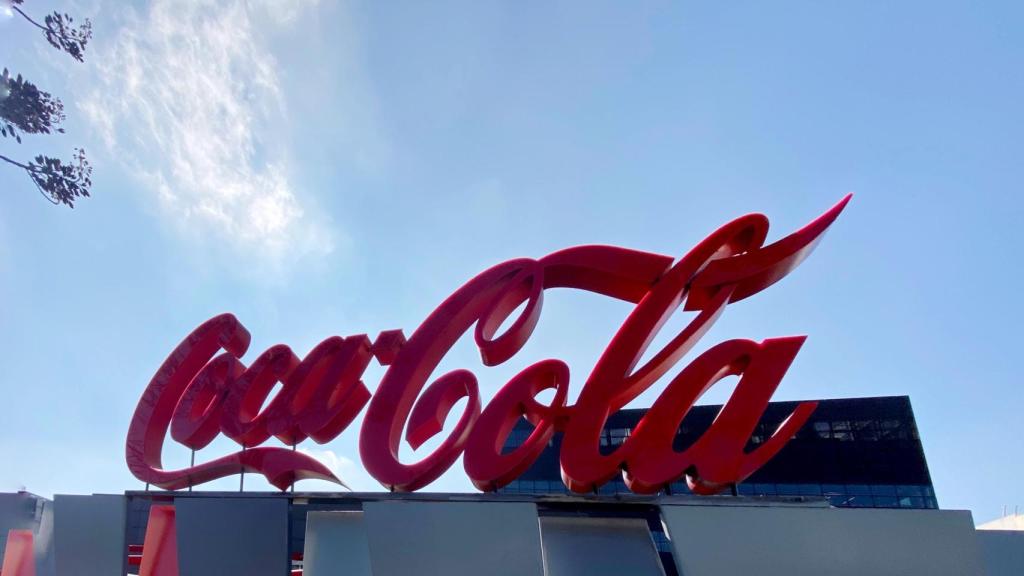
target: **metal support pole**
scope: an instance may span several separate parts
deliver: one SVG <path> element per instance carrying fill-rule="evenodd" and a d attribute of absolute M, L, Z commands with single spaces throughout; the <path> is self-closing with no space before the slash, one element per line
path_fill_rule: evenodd
<path fill-rule="evenodd" d="M 294 493 L 295 489 L 295 481 L 293 480 L 291 484 L 290 489 L 291 493 Z M 292 444 L 292 452 L 296 451 L 296 444 Z"/>
<path fill-rule="evenodd" d="M 195 451 L 193 448 L 191 451 L 191 455 L 190 468 L 194 468 L 195 464 Z M 188 492 L 192 492 L 193 488 L 190 476 L 189 479 L 189 483 Z"/>
<path fill-rule="evenodd" d="M 242 467 L 240 473 L 240 483 L 239 492 L 243 492 L 244 490 L 244 477 L 245 471 L 244 467 Z M 243 444 L 242 451 L 243 455 L 246 449 L 246 448 Z"/>

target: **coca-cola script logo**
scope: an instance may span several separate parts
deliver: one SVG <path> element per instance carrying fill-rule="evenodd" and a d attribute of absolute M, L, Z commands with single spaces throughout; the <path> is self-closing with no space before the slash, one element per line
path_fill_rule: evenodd
<path fill-rule="evenodd" d="M 134 414 L 127 437 L 126 462 L 136 478 L 163 488 L 177 489 L 244 472 L 260 473 L 281 490 L 306 477 L 341 482 L 317 460 L 291 449 L 259 446 L 272 436 L 293 447 L 309 438 L 321 445 L 337 437 L 368 404 L 359 440 L 361 459 L 368 472 L 391 491 L 414 491 L 436 480 L 462 454 L 467 475 L 480 490 L 494 490 L 512 481 L 533 463 L 555 432 L 563 432 L 560 459 L 564 483 L 575 492 L 590 492 L 620 473 L 631 491 L 650 494 L 685 476 L 693 492 L 710 495 L 749 476 L 778 452 L 815 410 L 815 402 L 801 403 L 769 439 L 748 454 L 744 446 L 804 340 L 803 336 L 750 340 L 730 340 L 710 348 L 673 377 L 630 436 L 614 453 L 601 454 L 599 440 L 607 419 L 670 371 L 710 328 L 729 303 L 752 296 L 783 278 L 806 258 L 849 201 L 850 195 L 799 231 L 765 247 L 768 219 L 760 214 L 746 215 L 722 226 L 675 263 L 673 257 L 610 246 L 578 246 L 536 259 L 518 259 L 498 264 L 470 280 L 447 299 L 406 340 L 401 330 L 384 331 L 373 342 L 365 335 L 326 338 L 301 360 L 285 345 L 272 346 L 247 366 L 241 362 L 251 335 L 234 316 L 225 313 L 202 324 L 176 347 L 149 383 Z M 515 355 L 530 337 L 540 317 L 545 290 L 552 288 L 585 290 L 637 304 L 588 376 L 575 404 L 568 406 L 569 367 L 557 359 L 545 359 L 521 371 L 482 409 L 475 375 L 462 369 L 446 373 L 427 385 L 432 373 L 457 340 L 472 329 L 484 365 L 500 365 Z M 693 404 L 715 383 L 728 376 L 741 376 L 735 390 L 709 429 L 692 445 L 680 453 L 671 446 L 679 425 Z M 238 452 L 181 470 L 162 470 L 161 451 L 169 428 L 172 439 L 196 451 L 223 433 L 243 447 Z M 401 434 L 414 450 L 440 432 L 450 411 L 462 397 L 468 400 L 454 429 L 433 453 L 412 464 L 398 459 Z M 636 366 L 664 323 L 679 309 L 697 312 L 688 325 L 644 365 Z M 502 453 L 507 437 L 521 416 L 535 427 L 525 442 L 511 452 Z M 373 358 L 389 368 L 373 395 L 360 378 Z M 555 390 L 551 404 L 537 402 L 539 391 Z M 260 411 L 273 387 L 280 382 L 282 390 Z M 520 306 L 522 310 L 503 333 L 496 333 Z"/>

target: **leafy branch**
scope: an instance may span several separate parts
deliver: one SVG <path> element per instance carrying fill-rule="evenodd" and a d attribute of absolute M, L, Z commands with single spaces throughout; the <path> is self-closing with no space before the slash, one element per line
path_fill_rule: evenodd
<path fill-rule="evenodd" d="M 61 100 L 38 88 L 19 74 L 13 78 L 5 67 L 0 77 L 0 138 L 12 138 L 20 145 L 24 134 L 38 134 L 65 133 L 60 125 L 65 119 L 64 108 Z M 90 196 L 92 169 L 85 156 L 84 150 L 76 148 L 70 162 L 40 154 L 26 164 L 0 154 L 0 160 L 25 171 L 40 193 L 53 204 L 63 204 L 73 209 L 75 200 Z M 74 27 L 73 20 L 69 15 L 56 12 L 46 16 L 41 24 L 21 10 L 24 0 L 8 0 L 10 7 L 32 25 L 42 30 L 48 42 L 54 47 L 69 54 L 79 62 L 83 62 L 85 48 L 92 35 L 92 25 L 88 19 L 79 27 Z"/>
<path fill-rule="evenodd" d="M 0 77 L 0 136 L 14 138 L 21 144 L 21 136 L 18 131 L 30 134 L 50 134 L 52 130 L 63 134 L 64 130 L 58 126 L 65 118 L 62 102 L 48 93 L 40 90 L 33 84 L 27 81 L 19 74 L 13 80 L 5 67 Z"/>
<path fill-rule="evenodd" d="M 90 196 L 89 191 L 91 184 L 92 167 L 85 158 L 84 150 L 76 148 L 72 163 L 64 163 L 60 159 L 39 155 L 27 164 L 19 162 L 0 154 L 0 159 L 25 171 L 43 196 L 53 204 L 65 204 L 70 208 L 74 208 L 74 203 L 78 198 Z"/>
<path fill-rule="evenodd" d="M 56 12 L 47 15 L 41 24 L 24 12 L 19 6 L 23 4 L 23 0 L 11 0 L 11 8 L 31 24 L 41 30 L 50 44 L 54 47 L 67 53 L 80 62 L 84 61 L 84 53 L 86 46 L 92 35 L 92 22 L 87 18 L 83 24 L 75 28 L 73 24 L 74 20 L 70 15 Z"/>

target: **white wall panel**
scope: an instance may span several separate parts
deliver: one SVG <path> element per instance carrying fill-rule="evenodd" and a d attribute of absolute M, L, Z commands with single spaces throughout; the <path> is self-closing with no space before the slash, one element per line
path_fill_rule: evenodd
<path fill-rule="evenodd" d="M 617 576 L 621 575 L 640 576 L 665 576 L 645 519 L 630 518 L 543 517 L 541 521 L 541 527 L 546 575 L 551 576 Z"/>
<path fill-rule="evenodd" d="M 413 574 L 455 576 L 542 576 L 543 570 L 536 505 L 528 503 L 450 502 L 444 503 L 382 501 L 363 504 L 372 567 L 374 576 L 408 576 Z"/>
<path fill-rule="evenodd" d="M 891 574 L 903 576 L 979 576 L 984 574 L 970 513 L 961 511 L 877 509 L 841 509 L 821 507 L 748 506 L 662 506 L 661 511 L 674 547 L 677 566 L 682 576 L 792 576 L 796 574 L 827 574 L 831 576 L 857 576 Z"/>
<path fill-rule="evenodd" d="M 310 511 L 306 517 L 303 570 L 303 576 L 371 576 L 370 558 L 365 525 L 362 512 L 336 512 Z"/>

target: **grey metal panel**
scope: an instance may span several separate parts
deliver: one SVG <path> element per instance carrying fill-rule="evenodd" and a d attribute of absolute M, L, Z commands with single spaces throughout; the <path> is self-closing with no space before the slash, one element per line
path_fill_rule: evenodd
<path fill-rule="evenodd" d="M 617 576 L 627 574 L 631 576 L 664 576 L 664 571 L 645 520 L 633 518 L 545 517 L 541 519 L 541 531 L 544 551 L 545 573 L 549 576 Z"/>
<path fill-rule="evenodd" d="M 288 550 L 288 502 L 286 498 L 224 498 L 180 497 L 175 499 L 175 508 L 180 576 L 223 576 L 227 575 L 264 576 L 283 576 L 289 573 L 290 561 Z"/>
<path fill-rule="evenodd" d="M 491 576 L 540 576 L 544 573 L 536 506 L 531 503 L 452 502 L 439 503 L 383 501 L 364 503 L 365 522 L 374 576 L 408 576 L 412 574 L 455 576 L 487 574 Z"/>
<path fill-rule="evenodd" d="M 1024 531 L 996 530 L 978 530 L 976 534 L 987 570 L 987 576 L 1019 576 L 1024 574 Z"/>
<path fill-rule="evenodd" d="M 105 576 L 125 574 L 127 550 L 125 538 L 126 500 L 124 496 L 116 495 L 56 495 L 54 501 L 54 526 L 55 566 L 57 576 Z"/>
<path fill-rule="evenodd" d="M 307 513 L 304 548 L 303 571 L 304 576 L 372 576 L 366 530 L 362 512 L 314 512 Z"/>
<path fill-rule="evenodd" d="M 827 574 L 831 576 L 863 576 L 867 574 L 898 574 L 902 576 L 968 576 L 984 574 L 970 512 L 959 511 L 878 509 L 844 509 L 811 507 L 685 506 L 662 505 L 661 512 L 674 548 L 677 567 L 682 576 L 791 576 L 795 574 Z"/>

